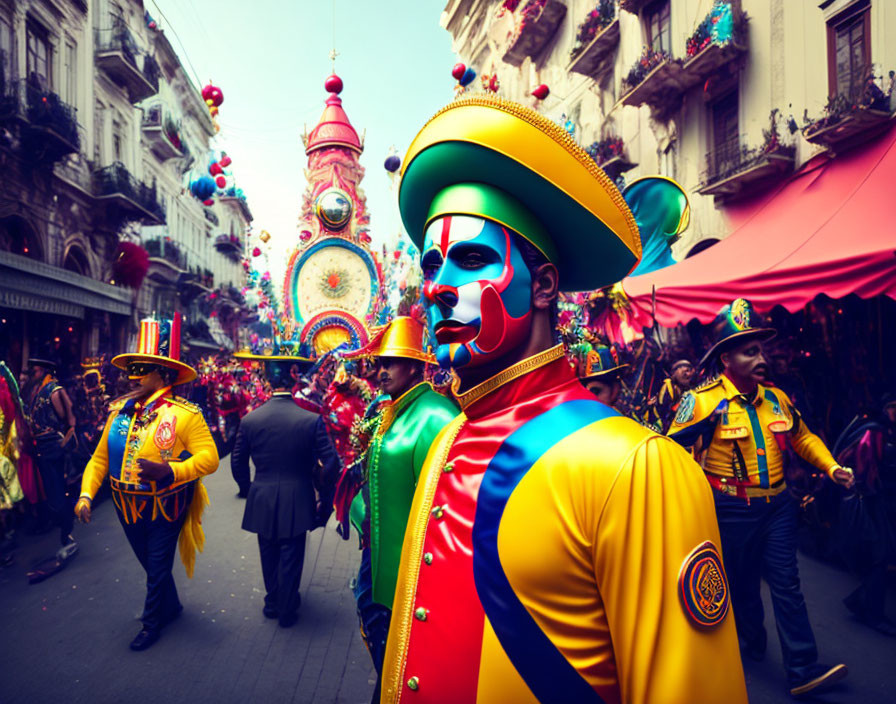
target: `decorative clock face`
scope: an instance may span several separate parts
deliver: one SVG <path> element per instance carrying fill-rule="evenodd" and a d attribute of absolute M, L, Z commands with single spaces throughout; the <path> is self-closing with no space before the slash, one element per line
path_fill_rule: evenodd
<path fill-rule="evenodd" d="M 372 279 L 369 266 L 361 254 L 348 247 L 332 244 L 313 250 L 302 263 L 297 275 L 295 302 L 301 319 L 307 321 L 324 310 L 343 310 L 363 321 L 372 303 Z"/>

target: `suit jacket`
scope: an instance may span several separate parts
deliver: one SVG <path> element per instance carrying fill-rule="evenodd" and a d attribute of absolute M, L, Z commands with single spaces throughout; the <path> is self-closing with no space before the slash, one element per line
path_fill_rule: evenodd
<path fill-rule="evenodd" d="M 297 405 L 288 393 L 275 395 L 262 406 L 246 415 L 241 421 L 231 458 L 233 476 L 243 493 L 248 486 L 248 494 L 242 528 L 270 539 L 294 538 L 315 527 L 316 506 L 314 489 L 324 490 L 322 475 L 331 473 L 334 457 L 321 417 Z M 250 486 L 249 458 L 255 466 L 255 477 Z"/>

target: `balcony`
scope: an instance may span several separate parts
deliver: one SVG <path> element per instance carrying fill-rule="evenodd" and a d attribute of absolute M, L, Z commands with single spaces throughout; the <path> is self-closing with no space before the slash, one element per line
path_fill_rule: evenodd
<path fill-rule="evenodd" d="M 706 155 L 706 166 L 701 183 L 697 190 L 702 195 L 711 195 L 723 200 L 727 200 L 756 191 L 785 176 L 794 169 L 794 147 L 780 144 L 776 138 L 759 148 L 749 148 L 743 145 L 739 137 L 719 145 Z"/>
<path fill-rule="evenodd" d="M 10 82 L 0 98 L 0 121 L 6 122 L 17 121 L 21 126 L 22 148 L 36 162 L 53 163 L 70 154 L 77 153 L 80 147 L 80 137 L 76 109 L 63 102 L 57 94 L 41 89 L 24 81 Z"/>
<path fill-rule="evenodd" d="M 217 251 L 221 253 L 229 259 L 233 261 L 239 261 L 242 257 L 243 250 L 242 243 L 237 236 L 223 233 L 215 238 L 214 246 Z"/>
<path fill-rule="evenodd" d="M 185 152 L 182 142 L 178 124 L 161 104 L 156 104 L 149 107 L 144 113 L 142 124 L 142 130 L 152 151 L 162 160 L 184 156 Z"/>
<path fill-rule="evenodd" d="M 620 137 L 608 137 L 593 143 L 585 150 L 600 167 L 614 181 L 623 173 L 638 165 L 628 160 L 624 143 Z"/>
<path fill-rule="evenodd" d="M 528 0 L 516 9 L 517 23 L 515 32 L 503 56 L 503 62 L 519 67 L 527 57 L 535 58 L 546 46 L 555 34 L 567 11 L 566 5 L 560 0 Z"/>
<path fill-rule="evenodd" d="M 746 53 L 747 49 L 746 29 L 748 20 L 744 13 L 734 14 L 731 3 L 716 3 L 712 10 L 701 23 L 686 43 L 686 55 L 683 71 L 695 85 L 705 82 L 710 76 L 718 75 L 719 71 Z"/>
<path fill-rule="evenodd" d="M 215 226 L 219 226 L 219 217 L 211 210 L 206 207 L 203 211 L 206 220 L 210 223 Z"/>
<path fill-rule="evenodd" d="M 637 14 L 647 5 L 654 0 L 619 0 L 619 8 L 633 14 Z"/>
<path fill-rule="evenodd" d="M 570 61 L 567 70 L 590 77 L 596 78 L 612 68 L 612 53 L 619 44 L 619 21 L 615 14 L 615 7 L 612 0 L 600 0 L 595 8 L 590 11 L 578 30 L 575 44 L 570 54 Z"/>
<path fill-rule="evenodd" d="M 681 95 L 694 85 L 694 80 L 683 72 L 681 61 L 673 58 L 667 53 L 645 49 L 641 57 L 622 82 L 620 104 L 628 106 L 648 105 L 656 112 L 662 114 L 680 105 Z"/>
<path fill-rule="evenodd" d="M 140 52 L 132 35 L 124 23 L 118 22 L 112 29 L 97 31 L 95 56 L 98 67 L 107 73 L 112 80 L 126 90 L 131 103 L 136 103 L 158 93 L 160 69 L 156 61 L 147 54 L 143 55 L 142 70 L 137 61 Z"/>
<path fill-rule="evenodd" d="M 119 224 L 126 221 L 138 221 L 146 225 L 160 225 L 165 223 L 165 210 L 157 198 L 155 184 L 151 187 L 138 181 L 119 161 L 95 172 L 95 199 L 106 206 L 107 219 Z"/>
<path fill-rule="evenodd" d="M 162 264 L 174 270 L 179 280 L 181 275 L 187 273 L 186 257 L 176 242 L 166 236 L 164 237 L 158 237 L 145 241 L 143 245 L 149 255 L 150 263 Z"/>
<path fill-rule="evenodd" d="M 886 129 L 893 119 L 894 114 L 890 97 L 883 93 L 874 81 L 873 75 L 869 75 L 864 84 L 846 94 L 840 94 L 829 99 L 824 111 L 824 116 L 803 128 L 803 137 L 811 143 L 823 145 L 831 149 L 842 149 L 865 141 L 876 136 Z"/>
<path fill-rule="evenodd" d="M 228 204 L 237 208 L 247 224 L 253 220 L 253 216 L 249 208 L 246 197 L 242 190 L 238 188 L 230 187 L 217 199 L 223 204 Z"/>

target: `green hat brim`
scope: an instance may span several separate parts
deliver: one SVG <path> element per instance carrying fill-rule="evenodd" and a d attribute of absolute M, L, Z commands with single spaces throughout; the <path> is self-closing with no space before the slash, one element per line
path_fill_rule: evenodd
<path fill-rule="evenodd" d="M 595 372 L 587 376 L 580 377 L 580 382 L 585 382 L 590 380 L 597 379 L 613 374 L 617 374 L 622 370 L 629 367 L 629 363 L 623 363 L 625 364 L 618 365 L 609 369 L 603 370 L 599 372 Z"/>
<path fill-rule="evenodd" d="M 174 386 L 190 382 L 196 379 L 198 375 L 195 369 L 188 365 L 178 360 L 174 360 L 168 357 L 154 355 L 131 353 L 125 353 L 117 356 L 110 361 L 112 365 L 122 370 L 127 371 L 127 366 L 133 362 L 144 362 L 157 364 L 169 368 L 178 370 L 179 374 L 173 384 Z"/>
<path fill-rule="evenodd" d="M 422 249 L 425 227 L 432 218 L 431 204 L 443 190 L 455 184 L 481 182 L 505 191 L 524 204 L 543 226 L 556 251 L 556 260 L 551 260 L 560 273 L 560 288 L 564 291 L 592 290 L 620 281 L 637 266 L 638 257 L 610 228 L 562 189 L 527 166 L 502 153 L 473 143 L 457 141 L 445 141 L 425 147 L 406 167 L 400 186 L 399 203 L 402 220 L 411 239 L 418 248 Z M 489 218 L 489 213 L 442 213 L 446 214 L 468 214 Z M 527 232 L 519 232 L 523 237 L 529 239 Z"/>

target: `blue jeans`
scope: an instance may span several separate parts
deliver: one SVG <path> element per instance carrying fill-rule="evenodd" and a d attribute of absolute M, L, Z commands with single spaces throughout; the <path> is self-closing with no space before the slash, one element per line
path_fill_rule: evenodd
<path fill-rule="evenodd" d="M 139 518 L 135 523 L 127 524 L 119 511 L 118 516 L 132 549 L 146 572 L 146 596 L 144 609 L 141 619 L 145 630 L 158 631 L 182 610 L 172 573 L 174 558 L 178 543 L 178 538 L 190 506 L 195 486 L 191 484 L 185 488 L 184 500 L 179 515 L 171 522 L 160 516 L 155 520 L 151 520 L 152 507 L 145 511 L 146 517 Z"/>
<path fill-rule="evenodd" d="M 372 702 L 379 702 L 380 696 L 382 670 L 392 610 L 372 600 L 372 573 L 370 549 L 366 548 L 362 552 L 362 560 L 357 580 L 353 593 L 356 600 L 361 632 L 370 653 L 377 675 L 377 681 Z"/>
<path fill-rule="evenodd" d="M 54 435 L 36 439 L 36 462 L 46 496 L 47 506 L 55 522 L 60 528 L 60 540 L 64 543 L 67 536 L 72 533 L 74 518 L 73 505 L 66 495 L 65 460 L 65 452 L 58 437 Z"/>
<path fill-rule="evenodd" d="M 754 498 L 750 502 L 713 491 L 721 537 L 723 558 L 730 584 L 732 601 L 738 634 L 748 647 L 764 652 L 767 638 L 764 623 L 764 611 L 760 593 L 760 579 L 764 577 L 769 586 L 785 669 L 791 682 L 802 682 L 808 675 L 809 668 L 817 661 L 817 648 L 800 585 L 796 552 L 797 538 L 798 505 L 787 490 L 769 500 Z"/>

